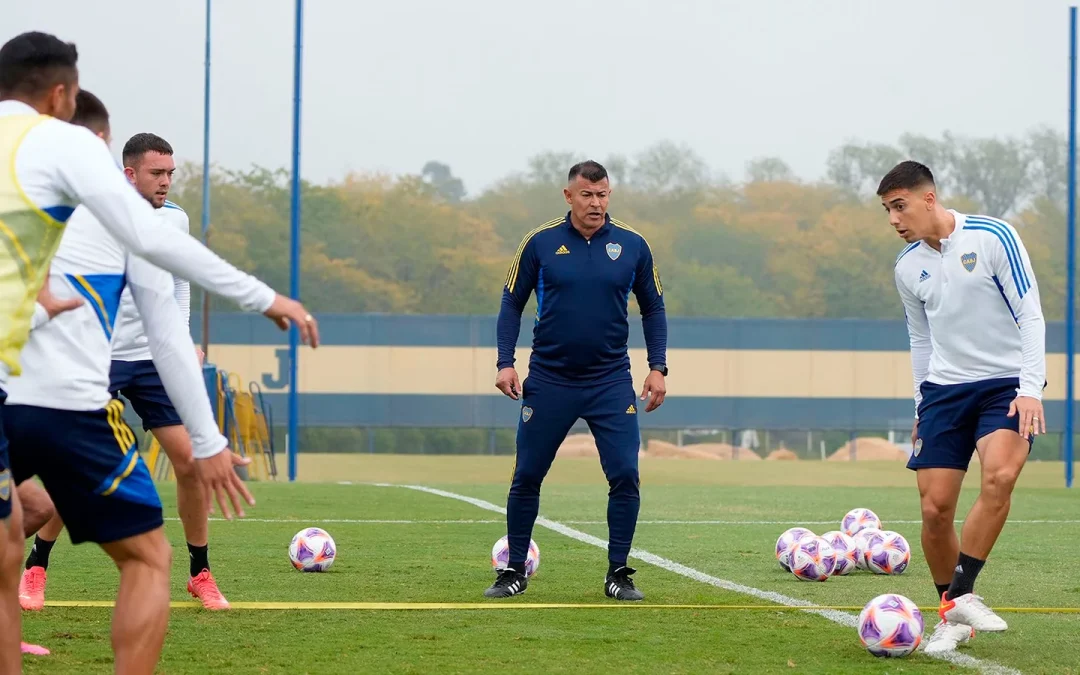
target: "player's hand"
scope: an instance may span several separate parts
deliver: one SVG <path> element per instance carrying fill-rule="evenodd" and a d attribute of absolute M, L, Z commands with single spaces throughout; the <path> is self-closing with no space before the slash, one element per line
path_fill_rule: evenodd
<path fill-rule="evenodd" d="M 77 296 L 69 299 L 57 299 L 51 292 L 49 287 L 48 274 L 46 274 L 46 280 L 39 292 L 37 298 L 37 302 L 43 306 L 47 313 L 50 320 L 62 313 L 76 308 L 82 305 L 84 302 L 83 298 Z"/>
<path fill-rule="evenodd" d="M 508 367 L 499 370 L 495 383 L 496 388 L 504 394 L 514 400 L 519 400 L 522 387 L 516 369 L 512 367 Z"/>
<path fill-rule="evenodd" d="M 200 366 L 204 365 L 205 357 L 203 350 L 199 346 L 195 346 L 195 350 L 198 361 Z"/>
<path fill-rule="evenodd" d="M 664 375 L 659 371 L 651 370 L 649 375 L 645 379 L 644 386 L 640 397 L 642 401 L 648 400 L 645 410 L 646 413 L 653 411 L 662 405 L 666 396 L 666 383 Z"/>
<path fill-rule="evenodd" d="M 255 500 L 233 467 L 251 464 L 251 459 L 239 456 L 228 448 L 210 458 L 196 459 L 195 463 L 200 477 L 207 490 L 208 497 L 214 496 L 225 519 L 233 519 L 226 497 L 226 493 L 238 517 L 245 517 L 242 501 L 246 501 L 251 506 L 255 506 Z"/>
<path fill-rule="evenodd" d="M 1021 435 L 1027 438 L 1031 436 L 1047 433 L 1045 418 L 1042 402 L 1038 399 L 1027 396 L 1017 396 L 1011 404 L 1007 416 L 1012 417 L 1019 415 L 1019 428 Z"/>
<path fill-rule="evenodd" d="M 271 307 L 263 314 L 271 319 L 283 330 L 288 330 L 290 324 L 295 324 L 299 330 L 301 342 L 309 345 L 313 348 L 317 347 L 319 343 L 318 325 L 316 319 L 297 301 L 282 295 L 278 294 Z"/>

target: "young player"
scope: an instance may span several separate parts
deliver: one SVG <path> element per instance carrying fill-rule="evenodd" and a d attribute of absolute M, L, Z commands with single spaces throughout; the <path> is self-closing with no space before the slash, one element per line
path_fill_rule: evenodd
<path fill-rule="evenodd" d="M 109 334 L 124 279 L 146 278 L 142 316 L 159 309 L 161 349 L 151 346 L 156 356 L 173 361 L 169 369 L 159 366 L 163 381 L 185 401 L 173 399 L 191 429 L 199 473 L 227 517 L 231 517 L 225 494 L 242 517 L 241 498 L 254 502 L 233 469 L 233 461 L 216 429 L 190 338 L 185 333 L 168 279 L 154 278 L 160 271 L 136 257 L 103 274 L 103 266 L 115 266 L 117 249 L 136 255 L 233 300 L 249 311 L 261 311 L 282 326 L 296 325 L 305 343 L 318 344 L 317 324 L 300 303 L 275 294 L 270 288 L 233 268 L 189 236 L 157 225 L 154 211 L 119 173 L 105 143 L 87 130 L 61 121 L 72 118 L 78 86 L 76 47 L 47 34 L 34 32 L 18 35 L 0 47 L 0 159 L 0 212 L 8 245 L 0 248 L 0 359 L 9 400 L 2 408 L 3 436 L 0 449 L 0 673 L 20 672 L 18 585 L 23 542 L 21 511 L 14 485 L 37 473 L 42 478 L 74 540 L 98 540 L 122 573 L 112 628 L 117 672 L 152 673 L 157 662 L 168 617 L 168 572 L 171 553 L 161 527 L 162 513 L 149 473 L 132 447 L 133 436 L 120 417 L 121 404 L 108 394 Z M 101 236 L 89 238 L 81 258 L 73 255 L 62 270 L 50 267 L 69 217 L 80 202 L 99 222 Z M 48 276 L 51 292 L 68 299 L 81 292 L 87 303 L 31 333 L 36 295 Z M 102 343 L 105 348 L 90 355 L 85 350 Z M 176 347 L 177 334 L 187 343 Z"/>
<path fill-rule="evenodd" d="M 188 548 L 190 575 L 186 589 L 208 609 L 219 610 L 230 608 L 209 569 L 208 552 L 208 502 L 196 470 L 190 438 L 166 392 L 152 360 L 147 337 L 129 288 L 122 293 L 112 341 L 111 392 L 128 400 L 142 421 L 144 429 L 153 433 L 169 458 L 176 476 L 178 509 Z M 167 199 L 175 166 L 172 146 L 155 134 L 142 133 L 134 136 L 125 144 L 122 156 L 126 176 L 140 194 L 155 207 L 164 224 L 189 233 L 189 220 L 183 209 Z M 55 517 L 38 532 L 27 560 L 19 590 L 20 605 L 26 610 L 43 609 L 50 552 L 63 527 L 62 519 Z M 103 138 L 108 134 L 109 122 L 105 108 L 96 98 L 84 97 L 82 91 L 73 122 L 81 124 Z M 190 284 L 185 280 L 175 279 L 175 296 L 186 326 L 190 324 Z"/>
<path fill-rule="evenodd" d="M 915 389 L 916 414 L 912 434 L 913 452 L 907 466 L 916 472 L 922 507 L 922 544 L 940 599 L 940 620 L 925 648 L 930 653 L 950 651 L 979 631 L 1005 631 L 1008 625 L 974 594 L 974 583 L 1006 521 L 1013 488 L 1030 452 L 1033 436 L 1047 431 L 1041 398 L 1045 382 L 1045 328 L 1035 276 L 1027 253 L 1016 230 L 1003 220 L 946 210 L 937 199 L 933 175 L 926 166 L 909 160 L 896 166 L 881 180 L 878 191 L 893 227 L 908 244 L 895 261 L 895 281 L 906 313 Z M 960 542 L 953 526 L 960 488 L 974 450 L 979 453 L 982 470 L 980 494 L 964 522 Z"/>

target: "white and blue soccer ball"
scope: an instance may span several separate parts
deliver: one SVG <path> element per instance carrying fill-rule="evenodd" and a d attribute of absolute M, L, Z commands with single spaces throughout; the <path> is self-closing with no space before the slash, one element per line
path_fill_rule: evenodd
<path fill-rule="evenodd" d="M 491 552 L 491 563 L 493 568 L 497 570 L 505 568 L 509 566 L 509 550 L 508 537 L 504 535 L 494 545 Z M 525 572 L 527 577 L 531 577 L 537 572 L 540 562 L 540 553 L 539 548 L 535 542 L 531 538 L 528 551 Z"/>
<path fill-rule="evenodd" d="M 336 545 L 332 537 L 323 529 L 316 527 L 308 527 L 295 534 L 289 545 L 289 557 L 294 568 L 303 572 L 325 572 L 331 567 L 336 557 Z"/>
<path fill-rule="evenodd" d="M 836 555 L 836 563 L 832 576 L 838 576 L 848 575 L 857 568 L 857 548 L 854 538 L 836 529 L 821 535 L 832 547 Z"/>
<path fill-rule="evenodd" d="M 781 567 L 786 571 L 791 571 L 790 558 L 792 550 L 797 542 L 806 537 L 813 537 L 816 535 L 810 530 L 803 527 L 792 527 L 781 534 L 776 543 L 775 548 L 775 555 Z"/>
<path fill-rule="evenodd" d="M 871 539 L 876 535 L 880 535 L 882 530 L 875 528 L 868 528 L 859 531 L 853 538 L 856 548 L 856 563 L 858 569 L 867 570 L 867 559 L 871 543 Z"/>
<path fill-rule="evenodd" d="M 884 594 L 876 597 L 866 604 L 858 618 L 857 627 L 860 640 L 864 647 L 873 655 L 879 657 L 905 657 L 914 652 L 921 643 L 924 629 L 924 619 L 918 607 L 909 599 L 899 594 Z"/>
<path fill-rule="evenodd" d="M 881 531 L 868 537 L 868 549 L 866 553 L 866 560 L 867 568 L 876 574 L 889 575 L 898 575 L 903 573 L 909 564 L 911 551 L 908 543 L 904 537 L 898 533 L 891 531 Z"/>
<path fill-rule="evenodd" d="M 882 525 L 880 518 L 871 510 L 867 508 L 855 508 L 848 512 L 842 520 L 840 529 L 846 534 L 850 536 L 854 536 L 862 530 L 872 528 L 881 529 Z"/>
<path fill-rule="evenodd" d="M 802 537 L 791 550 L 789 563 L 794 576 L 800 580 L 807 581 L 824 581 L 834 574 L 836 562 L 836 554 L 831 545 L 822 537 Z"/>

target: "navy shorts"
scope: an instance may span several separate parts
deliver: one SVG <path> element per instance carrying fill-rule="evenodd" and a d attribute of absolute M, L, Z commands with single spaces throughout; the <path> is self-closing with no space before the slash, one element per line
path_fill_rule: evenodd
<path fill-rule="evenodd" d="M 0 520 L 5 520 L 10 517 L 12 510 L 12 499 L 11 495 L 15 488 L 10 468 L 8 444 L 6 437 L 3 432 L 3 403 L 6 398 L 6 392 L 0 391 Z"/>
<path fill-rule="evenodd" d="M 915 447 L 907 465 L 909 469 L 916 470 L 924 468 L 947 468 L 967 470 L 978 440 L 997 430 L 1010 429 L 1019 433 L 1019 415 L 1007 416 L 1012 401 L 1016 398 L 1019 382 L 1018 378 L 1004 378 L 962 384 L 944 385 L 923 381 L 920 390 L 923 396 L 918 411 L 919 417 Z"/>
<path fill-rule="evenodd" d="M 138 453 L 135 434 L 123 419 L 123 402 L 113 399 L 100 411 L 67 411 L 23 405 L 5 405 L 3 413 L 3 429 L 8 440 L 14 479 L 17 484 L 35 475 L 41 479 L 66 527 L 74 544 L 89 542 L 104 544 L 149 532 L 163 525 L 162 505 L 148 469 Z"/>
<path fill-rule="evenodd" d="M 181 425 L 182 421 L 170 400 L 154 364 L 152 360 L 130 361 L 112 360 L 110 372 L 110 392 L 116 398 L 123 396 L 130 404 L 141 420 L 145 431 L 171 426 Z"/>

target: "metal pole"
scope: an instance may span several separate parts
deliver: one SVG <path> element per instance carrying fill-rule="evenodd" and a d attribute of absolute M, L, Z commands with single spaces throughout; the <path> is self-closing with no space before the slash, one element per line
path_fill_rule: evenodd
<path fill-rule="evenodd" d="M 1076 215 L 1075 205 L 1076 193 L 1076 127 L 1077 43 L 1077 7 L 1072 6 L 1069 12 L 1070 22 L 1069 117 L 1068 158 L 1067 254 L 1066 347 L 1066 386 L 1063 457 L 1065 464 L 1065 487 L 1072 487 L 1074 468 L 1074 452 L 1073 443 L 1075 335 Z"/>
<path fill-rule="evenodd" d="M 205 48 L 204 71 L 204 124 L 202 194 L 202 240 L 204 245 L 208 245 L 208 236 L 210 220 L 210 106 L 211 92 L 210 88 L 211 76 L 211 8 L 212 0 L 206 0 L 205 15 Z M 208 291 L 203 290 L 202 297 L 202 335 L 201 346 L 205 359 L 209 362 L 209 310 L 210 300 Z"/>
<path fill-rule="evenodd" d="M 290 296 L 298 300 L 300 292 L 300 133 L 303 15 L 303 0 L 295 0 L 294 79 L 292 146 L 291 201 L 290 208 Z M 289 355 L 288 434 L 287 445 L 289 480 L 296 481 L 297 473 L 299 399 L 297 365 L 299 333 L 294 325 L 289 332 Z"/>

